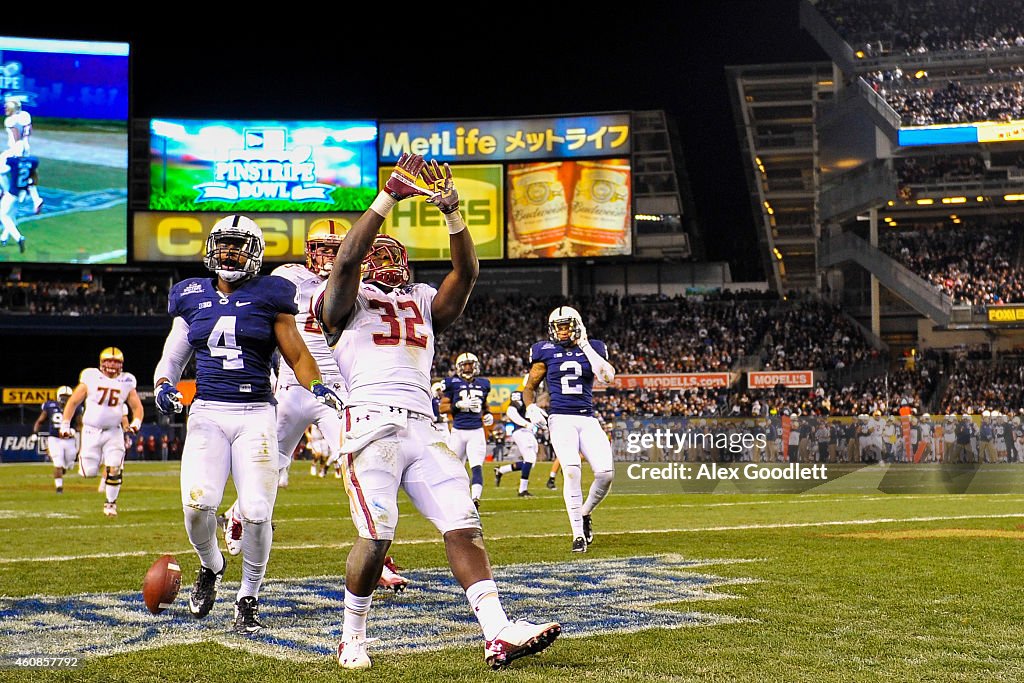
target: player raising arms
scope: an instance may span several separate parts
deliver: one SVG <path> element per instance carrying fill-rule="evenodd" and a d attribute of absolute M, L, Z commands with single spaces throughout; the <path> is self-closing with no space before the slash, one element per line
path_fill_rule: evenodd
<path fill-rule="evenodd" d="M 495 471 L 495 480 L 496 486 L 500 484 L 503 475 L 516 470 L 521 470 L 518 496 L 523 497 L 533 496 L 528 490 L 528 484 L 531 470 L 537 459 L 538 443 L 535 434 L 537 427 L 525 418 L 526 411 L 522 391 L 513 391 L 511 395 L 506 414 L 509 422 L 514 425 L 511 437 L 518 449 L 522 460 L 498 467 Z"/>
<path fill-rule="evenodd" d="M 80 472 L 85 477 L 97 476 L 101 462 L 104 467 L 106 500 L 103 510 L 107 517 L 117 517 L 117 500 L 122 482 L 122 469 L 125 457 L 125 439 L 122 427 L 123 406 L 126 402 L 132 414 L 129 431 L 136 434 L 142 424 L 143 408 L 136 390 L 136 378 L 130 373 L 123 372 L 124 355 L 117 347 L 107 347 L 101 352 L 99 368 L 88 368 L 82 371 L 79 382 L 65 406 L 60 432 L 64 438 L 73 436 L 71 423 L 80 404 L 85 403 L 80 451 Z"/>
<path fill-rule="evenodd" d="M 483 487 L 483 463 L 486 456 L 486 439 L 484 427 L 485 423 L 493 424 L 493 416 L 489 413 L 486 403 L 491 387 L 490 380 L 479 376 L 481 363 L 475 354 L 464 352 L 456 358 L 456 376 L 444 378 L 443 398 L 437 409 L 441 412 L 450 412 L 453 416 L 453 425 L 448 441 L 449 446 L 464 463 L 468 459 L 471 472 L 471 496 L 475 506 L 479 508 Z"/>
<path fill-rule="evenodd" d="M 60 434 L 60 427 L 63 420 L 63 412 L 68 400 L 74 392 L 70 386 L 60 386 L 56 392 L 56 400 L 48 400 L 42 404 L 40 414 L 34 424 L 33 431 L 39 434 L 38 439 L 47 439 L 47 452 L 54 465 L 54 480 L 56 493 L 63 493 L 63 476 L 75 461 L 77 456 L 77 444 L 75 434 L 81 427 L 81 418 L 84 406 L 80 405 L 70 425 L 71 429 L 70 435 L 65 437 Z"/>
<path fill-rule="evenodd" d="M 602 341 L 589 339 L 579 311 L 567 306 L 561 306 L 552 311 L 548 318 L 549 341 L 536 342 L 531 349 L 529 374 L 523 390 L 526 416 L 536 425 L 548 424 L 551 444 L 563 472 L 563 494 L 573 535 L 572 552 L 586 552 L 588 545 L 593 542 L 592 513 L 610 490 L 614 477 L 614 464 L 610 443 L 593 410 L 592 390 L 595 376 L 607 383 L 613 382 L 615 370 L 606 359 L 607 351 Z M 581 481 L 581 453 L 591 466 L 594 477 L 587 499 L 583 501 Z M 535 392 L 541 381 L 545 381 L 550 397 L 550 418 L 535 401 Z"/>
<path fill-rule="evenodd" d="M 442 533 L 449 564 L 484 632 L 486 664 L 498 669 L 517 658 L 544 650 L 560 633 L 560 624 L 510 623 L 501 604 L 483 541 L 479 515 L 471 499 L 466 468 L 444 443 L 445 433 L 432 420 L 430 378 L 435 335 L 447 329 L 462 313 L 480 270 L 472 240 L 459 211 L 459 199 L 448 165 L 426 164 L 421 156 L 403 153 L 381 192 L 347 234 L 333 270 L 314 308 L 342 371 L 349 393 L 342 447 L 345 483 L 358 536 L 346 560 L 344 631 L 338 649 L 339 666 L 356 669 L 371 667 L 367 651 L 366 624 L 374 591 L 398 522 L 397 496 L 400 485 L 418 510 Z M 449 229 L 453 269 L 436 290 L 425 284 L 412 284 L 406 249 L 394 238 L 376 234 L 396 202 L 418 194 L 441 209 Z M 415 180 L 421 175 L 433 192 L 422 189 Z"/>
<path fill-rule="evenodd" d="M 182 453 L 180 482 L 186 532 L 201 564 L 189 601 L 189 613 L 200 619 L 211 611 L 227 562 L 218 548 L 216 514 L 230 473 L 238 494 L 238 508 L 245 531 L 241 544 L 242 576 L 235 603 L 234 629 L 241 634 L 255 633 L 263 627 L 259 619 L 258 596 L 264 577 L 272 543 L 272 515 L 278 487 L 279 465 L 274 398 L 271 392 L 271 359 L 276 347 L 299 381 L 321 401 L 340 411 L 340 399 L 322 382 L 319 370 L 296 328 L 296 285 L 277 276 L 259 277 L 265 245 L 261 229 L 248 217 L 233 214 L 216 222 L 207 240 L 204 264 L 217 278 L 190 278 L 175 284 L 170 291 L 168 311 L 174 317 L 154 379 L 157 407 L 164 413 L 181 412 L 181 396 L 174 387 L 192 352 L 196 354 L 196 394 L 190 410 L 187 434 Z"/>

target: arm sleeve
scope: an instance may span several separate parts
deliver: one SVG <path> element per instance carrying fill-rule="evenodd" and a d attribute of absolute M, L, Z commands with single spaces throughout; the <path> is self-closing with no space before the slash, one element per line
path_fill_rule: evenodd
<path fill-rule="evenodd" d="M 518 409 L 514 406 L 510 405 L 507 410 L 506 415 L 511 422 L 521 427 L 529 427 L 530 423 L 522 416 L 519 413 Z"/>
<path fill-rule="evenodd" d="M 589 360 L 596 376 L 604 382 L 610 384 L 614 379 L 616 372 L 614 368 L 604 357 L 607 353 L 605 345 L 599 339 L 594 341 L 581 347 L 588 360 Z"/>
<path fill-rule="evenodd" d="M 172 323 L 172 327 L 165 342 L 161 358 L 154 371 L 154 386 L 161 377 L 165 377 L 173 384 L 177 384 L 186 365 L 192 353 L 192 348 L 188 341 L 189 326 L 181 317 L 175 317 Z"/>

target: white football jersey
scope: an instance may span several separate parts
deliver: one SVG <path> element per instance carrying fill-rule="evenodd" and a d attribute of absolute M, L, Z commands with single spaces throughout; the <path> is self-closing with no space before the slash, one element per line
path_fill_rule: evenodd
<path fill-rule="evenodd" d="M 363 283 L 360 288 L 350 316 L 333 352 L 349 393 L 347 405 L 375 404 L 399 407 L 432 417 L 430 374 L 435 348 L 430 307 L 438 291 L 428 285 L 419 283 L 399 288 L 387 293 L 373 285 Z M 321 285 L 313 301 L 319 302 L 326 285 Z"/>
<path fill-rule="evenodd" d="M 5 117 L 4 124 L 8 134 L 8 148 L 15 156 L 23 156 L 28 155 L 30 151 L 28 138 L 31 133 L 31 115 L 25 111 L 20 111 L 13 115 Z"/>
<path fill-rule="evenodd" d="M 86 386 L 88 391 L 84 404 L 85 408 L 83 422 L 85 426 L 103 429 L 109 429 L 121 426 L 124 405 L 130 392 L 136 388 L 136 378 L 130 373 L 124 372 L 113 378 L 107 376 L 99 368 L 87 368 L 81 373 L 80 382 Z"/>
<path fill-rule="evenodd" d="M 324 283 L 323 279 L 300 264 L 286 264 L 276 268 L 271 274 L 290 280 L 296 287 L 297 297 L 296 302 L 299 312 L 295 317 L 298 331 L 318 366 L 325 384 L 329 386 L 336 382 L 340 382 L 340 370 L 333 354 L 327 344 L 316 317 L 312 312 L 311 299 Z M 300 385 L 291 367 L 286 362 L 282 361 L 279 368 L 278 385 Z"/>

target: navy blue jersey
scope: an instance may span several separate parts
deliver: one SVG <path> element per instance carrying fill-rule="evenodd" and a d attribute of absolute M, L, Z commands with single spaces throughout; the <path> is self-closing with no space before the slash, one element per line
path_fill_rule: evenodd
<path fill-rule="evenodd" d="M 10 168 L 11 193 L 15 195 L 26 190 L 33 184 L 31 178 L 39 163 L 37 158 L 29 156 L 27 157 L 8 157 L 7 163 Z"/>
<path fill-rule="evenodd" d="M 431 400 L 432 406 L 433 414 L 435 421 L 441 421 L 441 416 L 439 408 L 440 404 L 440 399 L 435 396 Z"/>
<path fill-rule="evenodd" d="M 50 436 L 59 436 L 60 426 L 63 420 L 63 408 L 55 401 L 50 400 L 43 403 L 41 408 L 47 415 L 44 429 Z M 78 407 L 71 421 L 72 426 L 75 426 L 84 412 L 85 404 L 83 401 Z"/>
<path fill-rule="evenodd" d="M 490 380 L 482 377 L 476 377 L 468 381 L 458 376 L 454 376 L 444 379 L 444 395 L 451 400 L 451 410 L 454 417 L 453 428 L 468 430 L 482 428 L 482 411 L 487 411 L 487 398 L 491 388 Z M 463 411 L 456 407 L 456 402 L 475 397 L 479 399 L 482 405 L 481 412 L 473 412 Z"/>
<path fill-rule="evenodd" d="M 546 383 L 550 396 L 549 414 L 560 414 L 593 416 L 592 392 L 594 379 L 593 369 L 584 352 L 575 345 L 566 347 L 552 341 L 542 341 L 534 344 L 530 354 L 530 365 L 540 362 L 546 365 Z M 590 343 L 593 349 L 602 357 L 607 358 L 607 350 L 603 341 L 591 339 Z"/>
<path fill-rule="evenodd" d="M 170 292 L 168 310 L 172 316 L 181 316 L 189 327 L 188 340 L 196 356 L 196 399 L 226 402 L 274 402 L 270 378 L 272 356 L 278 344 L 272 327 L 278 314 L 297 315 L 295 284 L 276 275 L 248 279 L 234 292 L 227 294 L 217 291 L 214 278 L 190 278 L 177 283 Z"/>

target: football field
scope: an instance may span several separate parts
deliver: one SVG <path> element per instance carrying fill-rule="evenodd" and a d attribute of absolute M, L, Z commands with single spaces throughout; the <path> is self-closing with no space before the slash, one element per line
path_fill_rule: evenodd
<path fill-rule="evenodd" d="M 340 480 L 310 477 L 307 463 L 295 462 L 289 487 L 278 492 L 274 546 L 260 603 L 265 630 L 249 639 L 230 630 L 242 558 L 231 557 L 214 612 L 201 622 L 188 617 L 186 601 L 198 564 L 182 526 L 177 463 L 128 462 L 116 519 L 104 519 L 97 480 L 67 475 L 64 494 L 55 494 L 49 465 L 0 465 L 0 672 L 0 681 L 334 681 L 338 680 L 423 681 L 1018 681 L 1024 679 L 1024 644 L 1020 627 L 1024 598 L 1024 493 L 893 495 L 877 491 L 860 494 L 643 494 L 614 489 L 594 515 L 595 541 L 586 555 L 573 555 L 561 490 L 545 489 L 549 463 L 539 463 L 530 481 L 534 498 L 517 498 L 518 472 L 494 486 L 493 463 L 487 463 L 481 514 L 485 537 L 506 611 L 512 619 L 559 620 L 564 634 L 546 651 L 495 673 L 485 667 L 478 625 L 447 569 L 444 550 L 435 531 L 402 496 L 398 537 L 391 551 L 411 585 L 403 594 L 376 593 L 368 627 L 374 667 L 365 673 L 339 670 L 333 656 L 341 629 L 344 563 L 354 533 Z M 182 568 L 182 590 L 172 608 L 154 617 L 143 606 L 140 583 L 150 564 L 162 553 L 175 554 Z M 16 654 L 77 659 L 76 670 L 18 670 Z M 222 509 L 234 499 L 230 484 Z"/>

